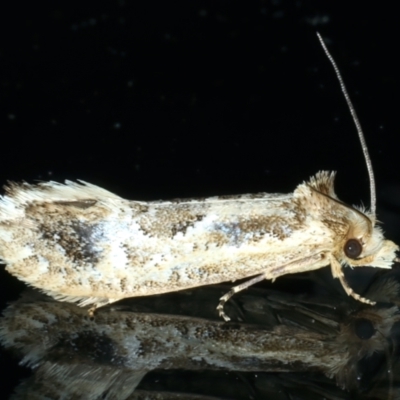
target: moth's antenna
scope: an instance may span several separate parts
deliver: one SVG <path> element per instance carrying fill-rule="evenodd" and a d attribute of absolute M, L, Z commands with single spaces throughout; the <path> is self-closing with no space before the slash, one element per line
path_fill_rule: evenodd
<path fill-rule="evenodd" d="M 362 128 L 355 110 L 348 93 L 342 77 L 340 72 L 332 56 L 328 50 L 320 34 L 317 31 L 317 35 L 319 40 L 328 59 L 333 67 L 349 109 L 356 127 L 365 159 L 369 176 L 370 186 L 371 212 L 375 217 L 376 211 L 376 190 L 374 174 L 371 161 Z"/>

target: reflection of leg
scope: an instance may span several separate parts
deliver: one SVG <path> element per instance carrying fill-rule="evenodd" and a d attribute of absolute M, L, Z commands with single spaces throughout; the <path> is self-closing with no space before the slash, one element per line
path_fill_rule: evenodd
<path fill-rule="evenodd" d="M 229 321 L 230 319 L 225 313 L 223 309 L 225 304 L 234 294 L 239 292 L 265 279 L 265 275 L 261 274 L 239 285 L 235 286 L 228 292 L 223 296 L 220 298 L 220 302 L 217 307 L 218 312 L 220 317 L 222 317 L 225 321 Z"/>
<path fill-rule="evenodd" d="M 96 307 L 98 306 L 94 305 L 88 309 L 88 313 L 90 318 L 93 318 L 95 313 L 95 310 L 98 308 Z"/>
<path fill-rule="evenodd" d="M 347 294 L 348 295 L 361 302 L 372 305 L 375 305 L 376 303 L 361 296 L 353 291 L 353 290 L 349 285 L 346 280 L 344 275 L 342 266 L 341 265 L 334 256 L 330 256 L 330 261 L 332 274 L 334 278 L 338 278 L 339 279 L 341 283 L 343 288 Z"/>

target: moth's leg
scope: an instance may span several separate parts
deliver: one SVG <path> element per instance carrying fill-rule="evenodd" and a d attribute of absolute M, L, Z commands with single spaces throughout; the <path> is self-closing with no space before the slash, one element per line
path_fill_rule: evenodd
<path fill-rule="evenodd" d="M 96 310 L 97 309 L 97 305 L 94 305 L 88 309 L 88 314 L 90 318 L 93 318 Z"/>
<path fill-rule="evenodd" d="M 79 304 L 81 306 L 92 304 L 92 306 L 88 309 L 88 313 L 90 317 L 94 317 L 95 311 L 99 308 L 117 301 L 121 299 L 95 299 L 89 298 Z"/>
<path fill-rule="evenodd" d="M 225 313 L 223 309 L 225 304 L 234 294 L 239 292 L 265 279 L 265 274 L 261 274 L 239 285 L 235 286 L 228 292 L 223 296 L 220 299 L 220 301 L 217 307 L 218 312 L 220 317 L 222 317 L 225 321 L 229 321 L 230 319 Z"/>
<path fill-rule="evenodd" d="M 348 295 L 361 302 L 372 305 L 374 305 L 377 303 L 365 298 L 354 292 L 352 288 L 350 287 L 345 278 L 341 264 L 339 263 L 335 257 L 331 255 L 330 258 L 331 269 L 333 277 L 339 279 L 341 283 L 343 288 L 347 294 Z"/>
<path fill-rule="evenodd" d="M 311 256 L 298 260 L 296 260 L 287 264 L 268 269 L 265 273 L 257 276 L 239 285 L 234 287 L 220 299 L 220 302 L 217 308 L 219 314 L 225 321 L 229 321 L 230 319 L 223 311 L 224 304 L 236 293 L 247 288 L 252 285 L 266 279 L 274 281 L 277 277 L 287 274 L 304 272 L 310 270 L 310 266 L 326 258 L 326 253 L 318 253 Z M 328 266 L 328 260 L 326 264 Z"/>
<path fill-rule="evenodd" d="M 326 265 L 330 264 L 329 263 L 326 252 L 321 252 L 305 258 L 295 260 L 286 264 L 268 268 L 264 275 L 265 279 L 275 281 L 275 279 L 283 275 L 290 274 L 305 272 L 312 270 L 321 268 L 322 267 L 320 263 L 321 261 L 326 260 Z M 315 263 L 320 264 L 315 268 Z"/>

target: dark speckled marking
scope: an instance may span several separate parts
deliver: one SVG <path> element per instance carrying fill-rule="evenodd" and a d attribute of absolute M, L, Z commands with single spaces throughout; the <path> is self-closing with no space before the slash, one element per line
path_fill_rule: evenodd
<path fill-rule="evenodd" d="M 290 210 L 290 204 L 287 204 L 286 206 L 291 212 L 290 220 L 288 220 L 287 216 L 273 215 L 259 215 L 249 216 L 246 218 L 239 218 L 238 221 L 232 222 L 216 222 L 212 228 L 216 231 L 226 236 L 232 245 L 240 245 L 246 242 L 256 242 L 263 239 L 264 235 L 270 235 L 280 240 L 283 240 L 291 236 L 293 231 L 301 227 L 304 222 L 305 214 L 300 210 L 298 214 Z M 286 204 L 282 202 L 282 209 L 284 209 Z"/>
<path fill-rule="evenodd" d="M 258 240 L 262 238 L 265 234 L 270 234 L 278 239 L 283 240 L 291 235 L 294 228 L 293 221 L 290 221 L 290 229 L 285 229 L 288 225 L 287 218 L 282 217 L 278 216 L 269 216 L 267 217 L 260 217 L 253 219 L 244 220 L 240 222 L 239 226 L 240 230 L 244 233 L 252 233 L 253 235 L 252 240 Z"/>
<path fill-rule="evenodd" d="M 172 211 L 163 207 L 156 210 L 154 217 L 150 217 L 146 214 L 138 215 L 138 225 L 143 232 L 150 237 L 164 237 L 172 238 L 179 233 L 185 234 L 188 229 L 204 218 L 204 214 L 195 214 L 187 204 L 183 204 L 175 207 Z"/>
<path fill-rule="evenodd" d="M 265 192 L 260 192 L 262 193 L 241 194 L 237 195 L 222 195 L 215 197 L 219 200 L 238 200 L 242 199 L 245 200 L 260 199 L 264 198 L 266 194 Z"/>
<path fill-rule="evenodd" d="M 127 291 L 127 278 L 123 278 L 120 280 L 120 284 L 121 292 L 124 293 Z"/>
<path fill-rule="evenodd" d="M 202 221 L 201 220 L 205 217 L 202 215 L 195 215 L 194 217 L 189 220 L 181 221 L 171 226 L 172 237 L 177 235 L 175 234 L 182 233 L 184 236 L 187 230 L 187 229 L 194 226 L 196 222 Z"/>
<path fill-rule="evenodd" d="M 135 268 L 143 268 L 143 265 L 151 259 L 151 254 L 147 254 L 147 256 L 146 256 L 142 253 L 139 254 L 138 249 L 134 246 L 129 246 L 129 245 L 125 243 L 121 245 L 123 249 L 126 257 L 130 265 Z"/>
<path fill-rule="evenodd" d="M 73 335 L 63 334 L 56 345 L 53 349 L 49 358 L 56 362 L 58 358 L 65 359 L 65 357 L 72 358 L 78 357 L 77 358 L 89 360 L 104 365 L 122 365 L 124 362 L 124 357 L 118 356 L 118 347 L 108 336 L 91 331 L 82 331 Z"/>
<path fill-rule="evenodd" d="M 341 221 L 325 218 L 326 219 L 321 219 L 321 222 L 329 229 L 333 231 L 339 236 L 345 236 L 348 231 L 348 229 L 349 225 L 346 223 L 342 223 Z"/>
<path fill-rule="evenodd" d="M 148 212 L 149 208 L 149 206 L 145 204 L 136 203 L 132 203 L 130 206 L 133 212 L 136 213 L 144 213 Z M 119 210 L 123 213 L 125 212 L 125 209 L 123 209 Z"/>
<path fill-rule="evenodd" d="M 174 198 L 170 200 L 168 200 L 172 203 L 176 204 L 192 202 L 202 202 L 208 199 L 206 198 L 208 197 L 193 197 L 191 198 Z"/>
<path fill-rule="evenodd" d="M 67 226 L 61 222 L 52 226 L 50 230 L 44 225 L 39 228 L 40 232 L 42 232 L 42 238 L 50 242 L 55 242 L 63 248 L 67 256 L 75 263 L 79 265 L 83 263 L 90 263 L 94 265 L 99 262 L 101 251 L 94 248 L 94 241 L 93 234 L 97 227 L 97 224 L 91 225 L 86 224 L 79 221 L 71 221 Z"/>

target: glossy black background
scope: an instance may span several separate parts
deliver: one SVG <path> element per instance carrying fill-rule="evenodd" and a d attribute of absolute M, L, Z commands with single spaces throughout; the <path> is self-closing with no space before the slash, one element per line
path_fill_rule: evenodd
<path fill-rule="evenodd" d="M 133 2 L 121 1 L 99 1 L 16 2 L 2 14 L 4 33 L 0 40 L 0 115 L 1 155 L 0 184 L 10 180 L 20 181 L 82 179 L 97 184 L 125 197 L 135 199 L 156 199 L 265 191 L 288 192 L 320 169 L 338 170 L 336 189 L 340 198 L 350 203 L 369 205 L 368 178 L 356 132 L 334 74 L 316 38 L 315 31 L 320 30 L 339 65 L 364 128 L 377 178 L 379 216 L 390 239 L 400 241 L 400 175 L 398 171 L 398 104 L 399 78 L 398 43 L 399 33 L 398 14 L 391 2 L 380 2 L 379 7 L 362 2 L 324 1 L 174 1 Z M 1 307 L 17 296 L 23 286 L 1 269 Z M 14 377 L 3 381 L 8 388 L 14 386 L 19 373 L 10 357 L 1 355 L 2 373 Z"/>

